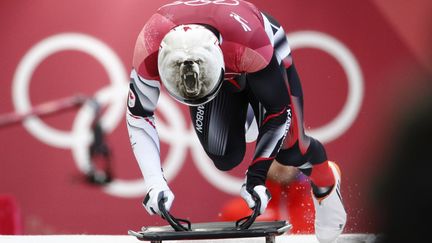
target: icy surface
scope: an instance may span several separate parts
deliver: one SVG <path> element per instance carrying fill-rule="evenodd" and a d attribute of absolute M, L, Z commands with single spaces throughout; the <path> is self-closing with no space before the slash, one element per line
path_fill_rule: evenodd
<path fill-rule="evenodd" d="M 39 236 L 0 236 L 0 243 L 29 243 L 27 242 L 35 243 L 140 243 L 137 239 L 131 236 L 105 235 L 61 235 Z M 242 239 L 234 239 L 212 240 L 201 240 L 169 241 L 162 241 L 168 243 L 244 243 L 265 243 L 265 238 L 244 238 Z M 318 243 L 314 235 L 284 235 L 276 237 L 276 243 Z M 376 236 L 369 234 L 345 234 L 340 237 L 337 242 L 340 243 L 372 243 Z M 148 241 L 142 241 L 143 243 Z"/>

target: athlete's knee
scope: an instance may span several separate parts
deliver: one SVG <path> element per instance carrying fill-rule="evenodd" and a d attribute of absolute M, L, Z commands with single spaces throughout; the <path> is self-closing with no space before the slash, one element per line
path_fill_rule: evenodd
<path fill-rule="evenodd" d="M 216 168 L 222 171 L 230 171 L 242 162 L 244 156 L 245 150 L 237 150 L 230 153 L 227 153 L 223 155 L 218 155 L 208 154 L 208 155 L 212 160 Z"/>
<path fill-rule="evenodd" d="M 325 149 L 321 142 L 311 137 L 306 137 L 310 141 L 308 146 L 302 149 L 300 147 L 305 145 L 300 145 L 298 140 L 294 145 L 287 149 L 280 150 L 276 158 L 276 160 L 282 164 L 292 166 L 298 167 L 305 175 L 310 175 L 312 166 L 321 164 L 327 161 L 327 157 Z"/>
<path fill-rule="evenodd" d="M 277 156 L 276 155 L 276 160 L 283 165 L 292 166 L 298 167 L 307 162 L 306 158 L 305 157 L 301 152 L 299 148 L 298 142 L 296 142 L 293 146 L 287 149 L 280 150 Z"/>
<path fill-rule="evenodd" d="M 326 151 L 324 147 L 321 142 L 314 138 L 310 137 L 310 144 L 307 150 L 306 155 L 308 159 L 308 163 L 309 162 L 314 165 L 320 164 L 326 161 L 327 159 Z"/>

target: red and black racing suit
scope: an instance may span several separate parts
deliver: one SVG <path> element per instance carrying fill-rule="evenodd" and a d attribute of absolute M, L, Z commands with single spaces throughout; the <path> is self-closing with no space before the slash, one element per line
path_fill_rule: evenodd
<path fill-rule="evenodd" d="M 157 65 L 157 55 L 160 41 L 170 29 L 181 24 L 203 24 L 221 38 L 221 48 L 224 54 L 225 68 L 225 79 L 219 94 L 211 101 L 201 106 L 190 107 L 191 118 L 202 146 L 217 168 L 224 171 L 230 170 L 238 165 L 243 159 L 246 147 L 245 136 L 245 127 L 248 105 L 252 106 L 259 128 L 254 156 L 247 171 L 247 185 L 249 189 L 265 183 L 267 173 L 274 158 L 283 165 L 300 166 L 307 175 L 321 164 L 327 161 L 325 150 L 321 143 L 305 134 L 303 124 L 303 96 L 300 81 L 294 65 L 285 32 L 278 22 L 270 16 L 261 12 L 253 5 L 245 1 L 210 1 L 205 4 L 187 4 L 182 0 L 163 6 L 150 19 L 141 32 L 136 45 L 134 59 L 134 70 L 138 73 L 131 83 L 131 92 L 137 97 L 139 105 L 129 108 L 129 113 L 136 118 L 151 118 L 155 107 L 149 103 L 155 103 L 151 95 L 147 94 L 143 85 L 156 86 L 148 83 L 160 80 Z M 326 169 L 317 169 L 317 181 L 328 181 L 331 176 Z M 328 183 L 317 183 L 328 187 Z M 319 175 L 324 172 L 329 175 Z"/>

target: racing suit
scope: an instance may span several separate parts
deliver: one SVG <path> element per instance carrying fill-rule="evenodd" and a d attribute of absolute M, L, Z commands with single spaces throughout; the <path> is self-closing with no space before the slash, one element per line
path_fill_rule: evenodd
<path fill-rule="evenodd" d="M 181 0 L 163 6 L 148 20 L 137 39 L 133 60 L 128 104 L 127 123 L 132 145 L 147 186 L 163 181 L 163 174 L 161 170 L 159 141 L 153 116 L 160 92 L 161 84 L 157 65 L 158 49 L 163 38 L 172 28 L 181 24 L 200 24 L 206 27 L 219 37 L 224 56 L 225 68 L 225 80 L 219 93 L 213 100 L 203 105 L 190 107 L 191 118 L 197 135 L 205 151 L 218 169 L 225 171 L 231 170 L 243 160 L 246 146 L 245 137 L 245 128 L 248 106 L 252 106 L 259 128 L 259 133 L 253 158 L 248 168 L 246 176 L 246 187 L 251 188 L 257 185 L 264 185 L 269 168 L 274 159 L 285 165 L 301 166 L 305 173 L 310 175 L 312 166 L 327 161 L 325 151 L 321 143 L 305 134 L 303 126 L 303 97 L 300 81 L 292 59 L 291 52 L 284 30 L 274 18 L 260 11 L 251 3 L 240 1 L 212 1 L 206 4 L 187 4 Z"/>

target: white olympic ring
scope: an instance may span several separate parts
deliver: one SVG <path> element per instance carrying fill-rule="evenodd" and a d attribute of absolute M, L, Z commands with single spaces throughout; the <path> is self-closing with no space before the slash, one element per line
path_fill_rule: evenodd
<path fill-rule="evenodd" d="M 124 81 L 127 76 L 122 64 L 113 51 L 103 43 L 86 35 L 69 33 L 50 37 L 35 45 L 24 57 L 18 66 L 14 77 L 13 88 L 14 105 L 17 112 L 25 112 L 30 110 L 29 93 L 29 83 L 34 70 L 43 59 L 56 52 L 64 50 L 78 50 L 91 55 L 101 62 L 109 74 L 111 85 L 98 91 L 95 96 L 96 100 L 103 105 L 111 105 L 102 117 L 102 126 L 107 133 L 115 129 L 124 114 L 127 85 Z M 168 181 L 173 180 L 181 169 L 185 161 L 187 148 L 191 148 L 194 163 L 205 179 L 218 189 L 226 193 L 237 195 L 244 180 L 217 170 L 202 148 L 193 129 L 188 130 L 184 117 L 177 104 L 165 94 L 161 93 L 156 117 L 159 136 L 161 141 L 170 144 L 170 149 L 163 162 L 164 173 Z M 298 32 L 288 35 L 292 48 L 312 47 L 321 49 L 333 55 L 340 63 L 348 75 L 349 89 L 348 102 L 339 116 L 332 122 L 321 129 L 311 131 L 318 138 L 325 141 L 329 141 L 339 136 L 348 129 L 358 113 L 363 93 L 363 81 L 360 69 L 354 57 L 344 45 L 335 39 L 318 32 Z M 79 170 L 84 172 L 88 171 L 89 159 L 87 148 L 91 141 L 90 124 L 93 119 L 94 114 L 88 105 L 84 105 L 77 114 L 71 132 L 58 131 L 45 125 L 39 118 L 32 118 L 26 121 L 24 125 L 29 132 L 43 142 L 55 147 L 66 148 L 71 148 L 73 156 Z M 136 197 L 146 194 L 143 179 L 127 180 L 116 179 L 103 190 L 110 195 L 121 197 Z M 157 118 L 158 114 L 164 116 L 167 124 Z M 321 130 L 325 128 L 331 130 L 331 136 Z"/>
<path fill-rule="evenodd" d="M 35 70 L 44 59 L 57 52 L 67 50 L 75 50 L 83 52 L 93 57 L 102 64 L 110 77 L 111 85 L 102 89 L 95 94 L 96 101 L 103 105 L 110 105 L 101 119 L 101 124 L 105 132 L 112 132 L 118 125 L 124 116 L 126 97 L 125 95 L 128 87 L 126 81 L 127 75 L 122 63 L 115 53 L 101 41 L 87 35 L 75 33 L 64 33 L 49 37 L 39 42 L 29 50 L 18 65 L 13 82 L 13 102 L 17 113 L 25 113 L 31 109 L 29 90 L 31 78 Z M 35 116 L 24 121 L 24 126 L 28 132 L 41 141 L 53 147 L 70 148 L 74 159 L 79 170 L 84 173 L 88 172 L 90 168 L 89 161 L 88 147 L 92 141 L 90 127 L 95 115 L 89 104 L 84 104 L 78 112 L 73 124 L 71 132 L 61 131 L 46 125 L 43 121 Z M 164 126 L 163 122 L 158 123 L 161 140 L 170 142 L 171 148 L 163 164 L 165 175 L 169 180 L 175 177 L 181 168 L 185 158 L 188 143 L 177 140 L 171 141 L 173 135 L 178 138 L 187 137 L 180 132 L 186 130 L 186 125 L 179 109 L 175 109 L 174 102 L 162 94 L 159 101 L 161 107 L 159 111 L 167 117 L 168 126 Z M 121 197 L 130 197 L 145 195 L 143 179 L 128 181 L 117 179 L 104 189 L 108 194 Z"/>
<path fill-rule="evenodd" d="M 74 33 L 65 33 L 56 35 L 45 39 L 37 44 L 28 51 L 19 64 L 15 73 L 12 89 L 13 104 L 17 113 L 25 113 L 31 110 L 31 106 L 29 94 L 29 86 L 32 75 L 38 65 L 47 57 L 57 52 L 67 50 L 75 50 L 87 53 L 93 57 L 103 65 L 107 72 L 111 83 L 112 89 L 121 92 L 124 88 L 125 77 L 126 73 L 120 60 L 112 50 L 102 42 L 86 35 Z M 36 117 L 32 117 L 24 121 L 24 126 L 29 133 L 45 143 L 54 147 L 65 148 L 71 148 L 73 140 L 71 138 L 74 134 L 49 127 L 43 121 Z M 102 118 L 102 124 L 106 131 L 112 131 L 118 124 L 125 108 L 122 104 L 122 95 L 112 95 L 112 106 L 110 106 Z"/>
<path fill-rule="evenodd" d="M 360 110 L 362 104 L 364 92 L 364 82 L 362 73 L 359 65 L 355 57 L 345 45 L 336 39 L 330 36 L 320 32 L 310 31 L 302 31 L 287 35 L 292 49 L 307 48 L 314 48 L 319 49 L 333 56 L 343 68 L 347 76 L 348 84 L 348 98 L 341 112 L 329 123 L 319 128 L 313 129 L 308 132 L 323 143 L 326 143 L 334 140 L 343 134 L 352 124 L 355 120 Z"/>

